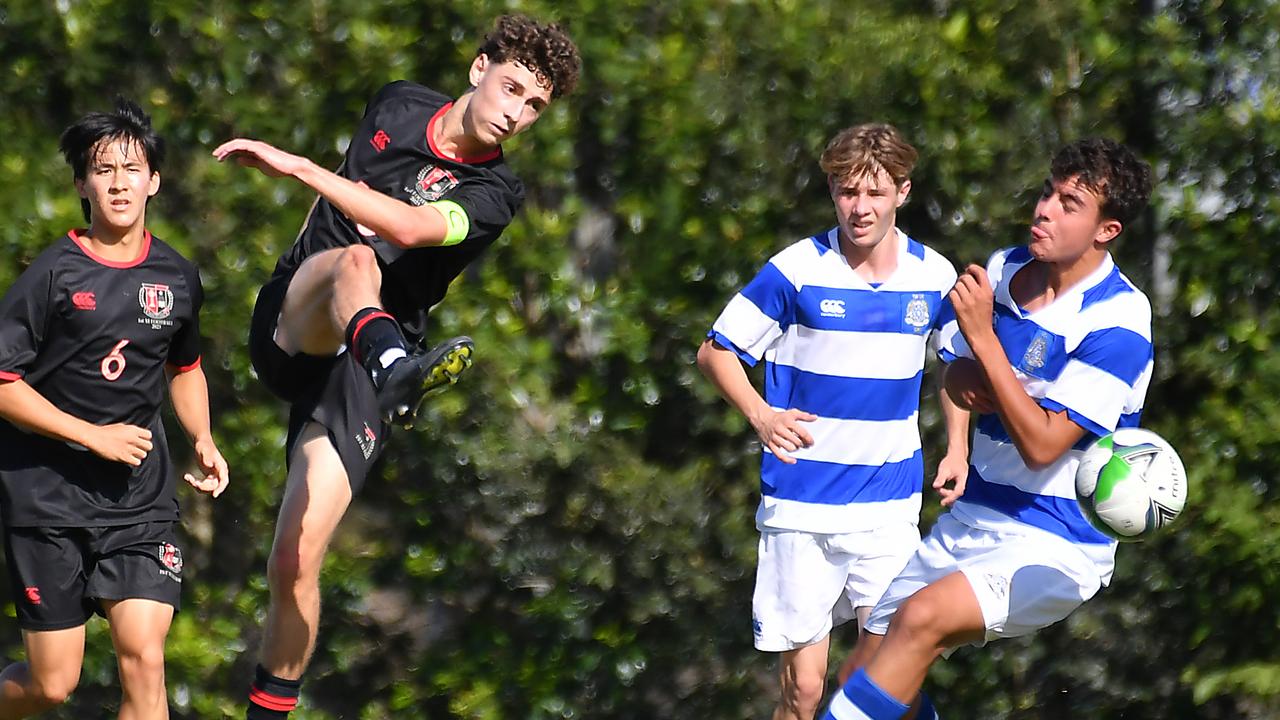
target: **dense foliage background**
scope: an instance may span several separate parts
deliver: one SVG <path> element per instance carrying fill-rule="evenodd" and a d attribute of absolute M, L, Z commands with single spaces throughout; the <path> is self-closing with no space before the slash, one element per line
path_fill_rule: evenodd
<path fill-rule="evenodd" d="M 1033 637 L 962 650 L 933 670 L 929 683 L 947 718 L 1280 718 L 1280 514 L 1274 464 L 1280 453 L 1277 274 L 1280 267 L 1280 6 L 1273 0 L 1048 1 L 936 0 L 854 3 L 835 0 L 524 1 L 362 0 L 9 0 L 0 6 L 0 170 L 0 287 L 6 287 L 46 243 L 82 220 L 68 170 L 56 152 L 57 132 L 85 111 L 106 108 L 117 91 L 141 101 L 172 145 L 149 225 L 199 263 L 207 290 L 205 367 L 213 387 L 217 437 L 232 466 L 233 488 L 216 503 L 183 490 L 188 588 L 168 646 L 168 679 L 174 718 L 239 717 L 267 600 L 263 572 L 282 479 L 283 410 L 251 376 L 245 342 L 254 293 L 296 231 L 312 199 L 302 186 L 211 161 L 211 148 L 234 135 L 252 135 L 335 166 L 367 99 L 386 81 L 407 77 L 458 94 L 478 40 L 495 15 L 512 9 L 561 20 L 579 42 L 586 63 L 582 87 L 506 150 L 531 191 L 524 213 L 435 313 L 435 336 L 467 333 L 478 339 L 479 361 L 459 387 L 432 404 L 426 429 L 402 435 L 342 526 L 325 568 L 325 623 L 299 718 L 767 718 L 775 696 L 774 659 L 750 648 L 749 601 L 754 569 L 757 453 L 750 430 L 698 375 L 691 361 L 704 331 L 733 292 L 776 250 L 833 222 L 816 156 L 835 130 L 861 121 L 886 120 L 900 126 L 923 154 L 900 226 L 962 265 L 1021 240 L 1052 149 L 1084 134 L 1105 134 L 1136 146 L 1158 170 L 1154 207 L 1119 243 L 1117 260 L 1157 303 L 1157 372 L 1143 420 L 1179 447 L 1192 475 L 1192 500 L 1178 530 L 1154 542 L 1120 548 L 1116 583 L 1066 621 Z M 119 694 L 105 625 L 94 620 L 81 688 L 55 718 L 108 716 Z M 11 597 L 1 593 L 0 640 L 9 659 L 22 657 Z M 938 414 L 925 406 L 928 453 L 939 449 Z M 837 655 L 853 638 L 837 632 Z"/>

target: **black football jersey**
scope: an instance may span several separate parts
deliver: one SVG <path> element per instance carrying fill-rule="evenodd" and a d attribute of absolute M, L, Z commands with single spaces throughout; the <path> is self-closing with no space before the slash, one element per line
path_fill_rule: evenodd
<path fill-rule="evenodd" d="M 434 125 L 452 104 L 452 99 L 426 87 L 400 80 L 383 87 L 366 107 L 365 114 L 351 141 L 337 174 L 416 206 L 440 200 L 454 201 L 467 213 L 471 226 L 467 237 L 456 246 L 401 249 L 352 221 L 323 197 L 318 199 L 293 246 L 281 257 L 275 273 L 290 274 L 310 255 L 332 248 L 362 243 L 375 248 L 383 274 L 382 298 L 386 309 L 400 321 L 411 339 L 419 339 L 424 332 L 427 311 L 443 298 L 451 281 L 501 235 L 524 199 L 523 185 L 506 165 L 500 148 L 482 157 L 456 158 L 442 153 L 432 141 Z"/>
<path fill-rule="evenodd" d="M 151 429 L 154 448 L 138 468 L 102 459 L 83 448 L 24 431 L 0 419 L 0 515 L 8 526 L 108 526 L 178 518 L 175 485 L 160 415 L 167 383 L 165 365 L 182 372 L 198 366 L 200 359 L 198 314 L 204 295 L 196 268 L 165 243 L 146 232 L 140 259 L 129 263 L 116 263 L 93 255 L 73 230 L 43 251 L 0 300 L 0 380 L 22 379 L 61 410 L 95 424 L 127 423 Z"/>

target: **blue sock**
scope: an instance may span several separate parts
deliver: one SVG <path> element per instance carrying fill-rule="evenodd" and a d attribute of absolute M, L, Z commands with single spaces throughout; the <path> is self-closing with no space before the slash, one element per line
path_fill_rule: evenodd
<path fill-rule="evenodd" d="M 939 716 L 935 707 L 930 698 L 922 691 L 919 694 L 920 704 L 916 720 L 940 720 Z"/>
<path fill-rule="evenodd" d="M 910 707 L 900 702 L 871 681 L 864 669 L 859 669 L 835 696 L 823 720 L 900 720 Z"/>

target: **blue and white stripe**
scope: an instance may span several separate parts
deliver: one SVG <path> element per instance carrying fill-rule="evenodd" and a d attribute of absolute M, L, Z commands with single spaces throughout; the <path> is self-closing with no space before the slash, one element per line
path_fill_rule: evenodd
<path fill-rule="evenodd" d="M 952 510 L 957 519 L 977 528 L 996 529 L 1010 521 L 1028 525 L 1067 539 L 1098 558 L 1111 558 L 1115 543 L 1089 526 L 1075 502 L 1074 474 L 1084 450 L 1095 439 L 1120 427 L 1137 426 L 1152 371 L 1151 309 L 1148 299 L 1117 269 L 1109 255 L 1094 273 L 1041 309 L 1027 314 L 1010 297 L 1009 284 L 1016 271 L 1032 260 L 1025 247 L 998 251 L 987 265 L 996 300 L 995 329 L 1015 373 L 1028 394 L 1048 410 L 1063 411 L 1086 431 L 1084 438 L 1052 465 L 1036 471 L 1027 467 L 997 415 L 980 415 L 973 436 L 970 476 L 965 494 Z M 973 356 L 953 320 L 944 326 L 939 354 L 945 360 Z"/>
<path fill-rule="evenodd" d="M 876 716 L 869 713 L 861 708 L 841 689 L 834 693 L 822 720 L 877 720 Z"/>
<path fill-rule="evenodd" d="M 833 695 L 826 713 L 821 720 L 899 720 L 908 710 L 909 706 L 890 695 L 872 681 L 863 667 L 852 674 L 843 686 Z M 938 719 L 931 702 L 927 703 L 927 717 L 924 699 L 925 695 L 921 694 L 920 720 Z"/>
<path fill-rule="evenodd" d="M 782 463 L 765 448 L 761 473 L 762 500 L 756 520 L 760 528 L 839 533 L 870 529 L 886 523 L 918 519 L 923 468 L 918 425 L 919 402 L 927 339 L 941 324 L 945 296 L 957 276 L 948 260 L 897 230 L 898 268 L 887 281 L 874 288 L 852 271 L 838 246 L 838 231 L 834 230 L 797 242 L 772 258 L 728 304 L 708 335 L 752 366 L 765 361 L 765 399 L 775 410 L 801 409 L 819 418 L 803 426 L 814 436 L 814 445 L 791 454 L 797 464 Z"/>

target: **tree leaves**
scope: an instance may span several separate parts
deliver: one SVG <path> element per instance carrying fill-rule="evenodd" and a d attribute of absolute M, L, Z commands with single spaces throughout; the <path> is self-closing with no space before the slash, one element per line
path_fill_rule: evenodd
<path fill-rule="evenodd" d="M 1024 240 L 1034 194 L 1059 143 L 1102 133 L 1135 145 L 1158 169 L 1152 213 L 1127 230 L 1115 250 L 1121 267 L 1157 301 L 1157 375 L 1143 420 L 1178 446 L 1192 477 L 1187 515 L 1167 538 L 1121 550 L 1115 584 L 1064 622 L 1031 638 L 960 651 L 933 671 L 930 682 L 945 714 L 960 717 L 1266 718 L 1280 711 L 1275 653 L 1278 523 L 1274 503 L 1280 393 L 1277 198 L 1280 97 L 1268 79 L 1280 75 L 1276 2 L 1046 3 L 976 0 L 865 6 L 839 2 L 610 2 L 522 3 L 521 10 L 563 21 L 583 49 L 583 84 L 505 151 L 529 187 L 529 202 L 499 244 L 460 279 L 433 316 L 433 338 L 466 332 L 478 340 L 478 365 L 428 408 L 424 431 L 401 433 L 342 526 L 324 570 L 324 624 L 299 717 L 763 718 L 776 693 L 774 658 L 752 650 L 749 629 L 759 460 L 748 428 L 695 372 L 692 354 L 720 308 L 773 251 L 833 223 L 817 155 L 838 129 L 863 121 L 893 121 L 922 152 L 901 227 L 962 265 Z M 212 162 L 210 147 L 244 133 L 335 166 L 368 97 L 386 81 L 405 76 L 454 94 L 465 89 L 465 66 L 503 1 L 459 8 L 438 2 L 87 2 L 48 4 L 26 0 L 0 8 L 5 143 L 0 168 L 14 181 L 0 199 L 4 286 L 55 236 L 82 221 L 54 133 L 120 91 L 143 102 L 172 146 L 150 225 L 199 263 L 208 292 L 203 321 L 217 432 L 234 484 L 218 503 L 183 495 L 190 584 L 169 642 L 169 688 L 175 717 L 237 717 L 254 659 L 267 594 L 262 576 L 281 484 L 284 411 L 251 376 L 244 339 L 257 288 L 300 225 L 312 197 L 303 187 Z M 93 716 L 116 701 L 118 686 L 105 634 L 94 630 L 77 697 L 54 717 Z M 925 398 L 926 466 L 935 466 L 942 437 Z M 20 636 L 10 620 L 0 630 L 15 655 Z M 854 632 L 840 628 L 835 646 L 847 649 Z"/>

